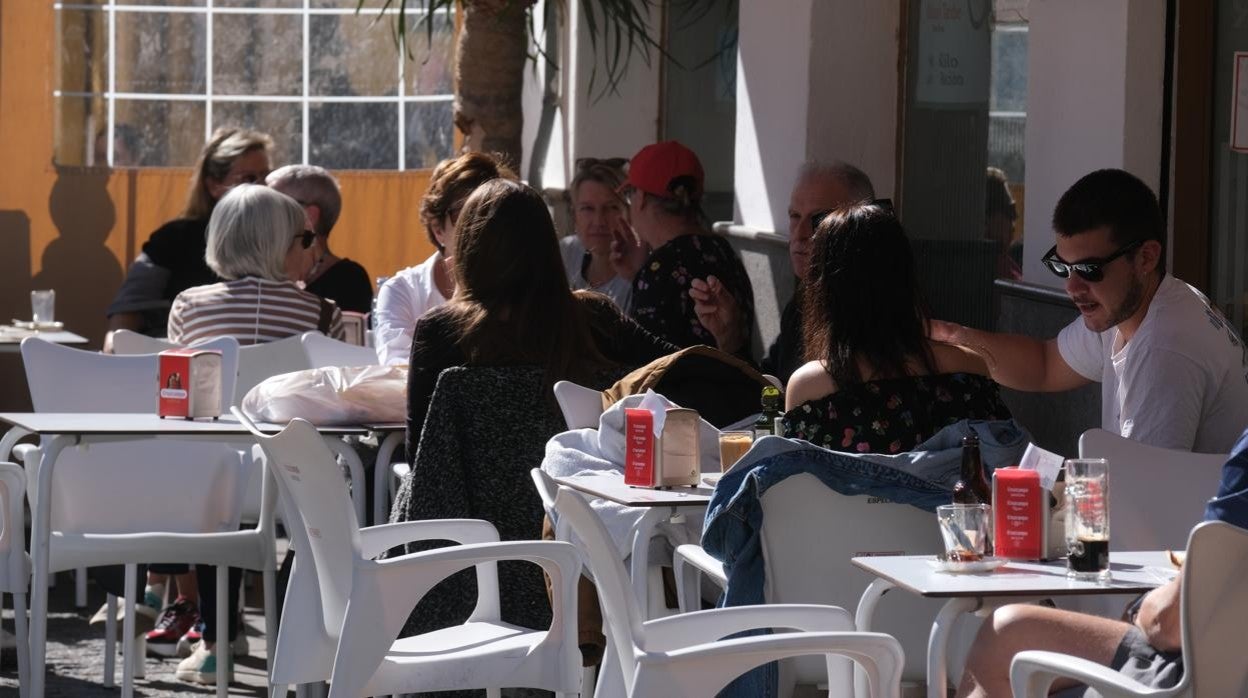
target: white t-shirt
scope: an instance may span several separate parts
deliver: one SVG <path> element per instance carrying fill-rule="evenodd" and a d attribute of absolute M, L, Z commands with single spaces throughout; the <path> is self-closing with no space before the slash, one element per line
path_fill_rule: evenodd
<path fill-rule="evenodd" d="M 1205 453 L 1228 453 L 1248 424 L 1248 358 L 1243 343 L 1231 326 L 1198 290 L 1167 274 L 1162 281 L 1137 332 L 1123 347 L 1117 327 L 1098 334 L 1088 329 L 1080 317 L 1062 330 L 1057 339 L 1062 360 L 1086 379 L 1102 382 L 1102 428 L 1149 445 Z"/>
<path fill-rule="evenodd" d="M 576 235 L 569 235 L 560 240 L 562 259 L 570 287 L 574 290 L 589 289 L 603 294 L 610 298 L 621 311 L 627 313 L 632 291 L 632 282 L 615 275 L 605 283 L 593 287 L 584 277 L 582 273 L 586 249 Z"/>
<path fill-rule="evenodd" d="M 401 270 L 385 282 L 379 289 L 375 311 L 373 316 L 374 342 L 380 363 L 384 365 L 405 364 L 409 362 L 414 327 L 417 320 L 426 312 L 447 302 L 434 281 L 434 265 L 438 256 L 436 252 L 421 264 Z"/>

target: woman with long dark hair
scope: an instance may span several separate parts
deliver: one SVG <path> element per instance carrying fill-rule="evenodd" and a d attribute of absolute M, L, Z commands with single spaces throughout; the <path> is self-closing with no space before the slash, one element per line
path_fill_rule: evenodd
<path fill-rule="evenodd" d="M 1001 400 L 996 383 L 977 374 L 986 373 L 980 357 L 963 348 L 929 341 L 927 331 L 928 315 L 916 275 L 913 256 L 905 231 L 892 213 L 877 205 L 861 204 L 832 211 L 817 224 L 810 276 L 805 286 L 803 331 L 807 362 L 795 372 L 787 385 L 785 434 L 836 450 L 887 453 L 911 450 L 941 429 L 962 419 L 1008 419 L 1011 413 Z"/>

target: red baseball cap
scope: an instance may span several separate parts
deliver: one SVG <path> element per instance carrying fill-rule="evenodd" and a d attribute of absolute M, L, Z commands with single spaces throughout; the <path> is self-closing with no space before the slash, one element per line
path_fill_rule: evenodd
<path fill-rule="evenodd" d="M 694 180 L 694 198 L 701 198 L 704 186 L 704 173 L 701 163 L 694 152 L 677 141 L 672 140 L 645 146 L 631 159 L 628 171 L 627 185 L 656 196 L 669 198 L 673 196 L 672 185 L 677 178 L 688 177 Z"/>

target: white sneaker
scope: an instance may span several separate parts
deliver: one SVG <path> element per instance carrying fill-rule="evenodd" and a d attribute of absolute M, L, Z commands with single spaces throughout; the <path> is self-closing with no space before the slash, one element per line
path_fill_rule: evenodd
<path fill-rule="evenodd" d="M 176 676 L 179 680 L 206 685 L 216 685 L 217 655 L 215 650 L 207 650 L 205 643 L 201 641 L 194 646 L 191 655 L 180 662 L 176 671 Z M 232 662 L 227 669 L 227 682 L 233 682 L 234 678 Z"/>

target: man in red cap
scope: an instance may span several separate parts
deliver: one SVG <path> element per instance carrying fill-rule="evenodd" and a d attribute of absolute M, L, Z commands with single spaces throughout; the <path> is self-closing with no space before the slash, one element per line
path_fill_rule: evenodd
<path fill-rule="evenodd" d="M 708 221 L 700 206 L 704 188 L 704 171 L 695 153 L 674 140 L 643 147 L 630 162 L 628 180 L 620 190 L 630 201 L 630 218 L 635 236 L 624 225 L 614 231 L 612 262 L 621 277 L 634 280 L 630 315 L 651 333 L 681 347 L 703 344 L 714 346 L 731 343 L 729 351 L 748 358 L 753 321 L 753 292 L 743 265 L 726 239 L 707 231 Z M 709 329 L 700 322 L 690 290 L 694 283 L 715 279 L 741 308 L 729 324 Z"/>

